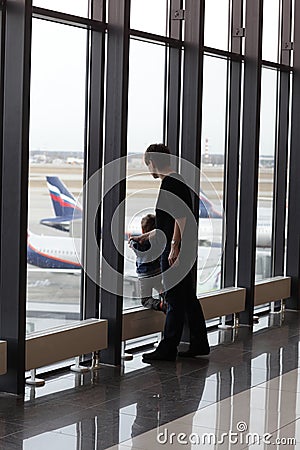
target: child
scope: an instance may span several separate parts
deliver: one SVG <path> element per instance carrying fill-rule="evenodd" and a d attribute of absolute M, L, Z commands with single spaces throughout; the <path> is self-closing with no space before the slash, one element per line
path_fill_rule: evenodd
<path fill-rule="evenodd" d="M 159 258 L 155 259 L 151 258 L 151 245 L 149 240 L 140 243 L 130 238 L 129 244 L 130 248 L 136 253 L 136 269 L 140 286 L 141 302 L 144 307 L 147 308 L 156 310 L 166 312 L 167 306 L 164 301 L 162 280 L 161 275 L 160 260 Z M 142 232 L 144 234 L 155 229 L 155 216 L 152 214 L 148 214 L 142 218 L 141 222 Z M 159 298 L 153 298 L 152 293 L 153 288 L 159 293 Z"/>

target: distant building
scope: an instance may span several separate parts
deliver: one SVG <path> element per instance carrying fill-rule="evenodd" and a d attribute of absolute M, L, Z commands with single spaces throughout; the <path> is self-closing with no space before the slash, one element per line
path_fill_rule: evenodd
<path fill-rule="evenodd" d="M 127 157 L 127 159 L 128 167 L 135 168 L 143 168 L 144 166 L 144 162 L 143 153 L 129 153 Z"/>
<path fill-rule="evenodd" d="M 263 156 L 263 155 L 259 157 L 259 166 L 262 167 L 266 167 L 273 168 L 274 166 L 274 157 L 272 156 Z"/>
<path fill-rule="evenodd" d="M 68 151 L 36 150 L 30 150 L 30 161 L 34 164 L 61 164 L 68 163 L 68 164 L 72 163 L 82 165 L 84 161 L 83 156 L 83 151 Z"/>
<path fill-rule="evenodd" d="M 213 166 L 220 165 L 224 165 L 224 163 L 225 159 L 223 154 L 208 154 L 206 151 L 201 157 L 201 163 L 204 165 L 209 165 Z"/>

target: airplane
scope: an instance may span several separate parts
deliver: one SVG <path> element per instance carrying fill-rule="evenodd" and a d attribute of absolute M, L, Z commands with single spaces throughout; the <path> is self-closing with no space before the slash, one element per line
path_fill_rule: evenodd
<path fill-rule="evenodd" d="M 46 179 L 49 192 L 52 202 L 55 214 L 55 217 L 47 218 L 39 220 L 41 224 L 47 226 L 63 231 L 69 232 L 70 228 L 70 224 L 73 220 L 82 218 L 82 208 L 59 177 L 51 176 L 47 176 Z"/>
<path fill-rule="evenodd" d="M 27 236 L 27 263 L 41 268 L 50 269 L 61 269 L 76 270 L 81 268 L 80 259 L 80 254 L 77 256 L 77 248 L 80 252 L 81 242 L 81 238 L 74 238 L 62 236 L 48 236 L 38 235 L 28 231 Z"/>
<path fill-rule="evenodd" d="M 80 275 L 81 271 L 80 257 L 81 251 L 81 238 L 74 239 L 70 237 L 60 236 L 43 236 L 28 232 L 27 245 L 27 259 L 28 267 L 27 269 L 29 273 L 41 273 L 45 271 L 47 273 L 63 274 Z M 219 261 L 219 252 L 215 253 L 213 252 L 220 249 L 211 249 L 207 246 L 200 249 L 198 263 L 200 267 L 200 274 L 198 284 L 207 286 L 208 282 L 211 289 L 216 288 L 218 279 L 216 275 L 206 278 L 207 273 L 211 273 L 211 265 L 215 261 Z M 135 256 L 125 240 L 124 243 L 124 256 L 125 260 L 124 275 L 124 296 L 130 298 L 138 291 Z"/>
<path fill-rule="evenodd" d="M 37 267 L 57 270 L 61 269 L 66 270 L 76 270 L 80 269 L 80 255 L 77 255 L 76 248 L 80 254 L 81 241 L 80 237 L 75 238 L 68 236 L 45 236 L 39 235 L 29 232 L 27 246 L 28 250 L 27 255 L 27 260 L 29 264 Z M 58 177 L 47 177 L 48 186 L 56 216 L 55 218 L 43 219 L 39 223 L 56 228 L 63 231 L 69 231 L 71 222 L 75 219 L 79 221 L 82 219 L 82 207 L 78 205 L 74 197 Z M 204 248 L 222 248 L 223 220 L 220 220 L 223 216 L 201 190 L 199 197 L 200 198 L 199 207 L 199 223 L 198 246 Z M 257 229 L 257 247 L 268 248 L 271 246 L 271 229 L 269 220 L 263 221 L 259 219 Z M 127 241 L 129 236 L 141 234 L 140 224 L 142 215 L 137 215 L 128 227 L 124 235 L 124 241 Z"/>
<path fill-rule="evenodd" d="M 52 202 L 55 214 L 55 217 L 41 219 L 39 223 L 62 231 L 70 232 L 70 223 L 74 220 L 82 219 L 82 208 L 81 206 L 59 177 L 51 176 L 47 176 L 47 185 Z M 199 200 L 199 217 L 213 219 L 218 218 L 222 218 L 222 214 L 216 210 L 215 206 L 212 203 L 202 191 L 200 191 Z M 141 233 L 138 226 L 137 230 L 131 230 L 131 234 Z"/>
<path fill-rule="evenodd" d="M 27 245 L 27 260 L 28 264 L 44 269 L 71 271 L 77 270 L 81 268 L 80 259 L 81 241 L 80 237 L 76 238 L 69 236 L 44 236 L 28 232 Z M 76 200 L 58 177 L 47 177 L 47 182 L 53 205 L 57 217 L 46 219 L 42 219 L 39 223 L 67 232 L 70 228 L 70 223 L 76 219 L 82 219 L 82 208 L 76 207 Z M 213 219 L 219 219 L 222 217 L 216 210 L 213 205 L 207 198 L 204 193 L 201 193 L 201 205 L 200 220 L 207 222 L 217 222 Z M 137 235 L 141 233 L 140 225 L 142 216 L 137 215 L 130 225 L 128 229 L 124 234 L 124 242 L 127 242 L 129 237 L 133 235 Z M 132 268 L 130 264 L 129 272 L 135 275 L 135 263 L 130 256 L 130 250 L 127 256 L 127 261 L 132 261 Z M 213 231 L 209 228 L 205 231 L 206 235 Z M 222 226 L 222 221 L 217 220 L 218 224 Z M 128 252 L 127 245 L 125 245 L 125 252 Z M 221 246 L 218 242 L 217 246 Z M 205 219 L 212 219 L 208 221 Z"/>
<path fill-rule="evenodd" d="M 68 236 L 49 236 L 37 235 L 29 231 L 27 241 L 27 260 L 28 264 L 44 269 L 50 269 L 70 271 L 78 271 L 81 267 L 80 261 L 81 241 L 81 237 L 75 238 Z M 199 229 L 198 244 L 202 252 L 206 249 L 212 248 L 219 249 L 218 253 L 221 254 L 222 242 L 221 234 L 222 228 L 222 221 L 215 222 L 220 226 L 216 231 L 216 226 L 208 223 L 206 219 L 201 219 Z M 270 248 L 271 234 L 270 227 L 266 225 L 258 228 L 257 237 L 257 247 L 264 248 Z M 135 267 L 133 255 L 127 254 L 127 245 L 124 245 L 126 260 L 131 262 L 129 271 L 135 275 Z M 127 243 L 127 236 L 126 234 L 123 242 Z M 128 235 L 132 235 L 129 231 Z"/>

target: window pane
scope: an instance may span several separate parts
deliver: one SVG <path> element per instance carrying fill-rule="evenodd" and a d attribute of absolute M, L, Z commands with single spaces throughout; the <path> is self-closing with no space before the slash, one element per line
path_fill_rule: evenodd
<path fill-rule="evenodd" d="M 261 100 L 260 135 L 259 164 L 258 207 L 257 230 L 256 274 L 256 280 L 267 278 L 271 276 L 271 252 L 272 230 L 273 197 L 274 175 L 274 165 L 276 138 L 276 116 L 277 94 L 277 71 L 270 69 L 262 68 L 262 80 L 261 84 L 262 88 Z"/>
<path fill-rule="evenodd" d="M 143 162 L 143 153 L 150 144 L 163 141 L 164 107 L 165 90 L 164 86 L 165 72 L 165 46 L 151 44 L 131 39 L 130 46 L 129 87 L 128 120 L 128 152 L 127 175 L 127 187 L 125 233 L 129 231 L 137 234 L 141 234 L 141 219 L 145 214 L 154 212 L 159 185 L 159 181 L 152 178 Z M 139 296 L 139 286 L 135 264 L 136 258 L 134 252 L 128 246 L 125 240 L 124 249 L 125 255 L 124 308 L 136 306 L 141 306 Z"/>
<path fill-rule="evenodd" d="M 27 331 L 33 331 L 47 328 L 71 320 L 79 318 L 81 280 L 79 258 L 69 229 L 76 199 L 82 188 L 83 180 L 83 161 L 85 120 L 86 50 L 87 31 L 80 29 L 34 19 L 32 34 L 31 110 L 30 115 L 30 163 L 29 186 L 29 214 L 27 308 Z M 78 229 L 74 236 L 76 243 L 81 239 L 80 225 L 82 213 L 81 207 L 77 204 L 76 211 Z"/>
<path fill-rule="evenodd" d="M 278 62 L 278 53 L 279 31 L 279 23 L 280 17 L 279 0 L 264 0 L 263 15 L 263 27 L 262 50 L 262 59 L 271 61 Z"/>
<path fill-rule="evenodd" d="M 167 21 L 168 17 L 167 12 L 167 0 L 131 0 L 130 28 L 151 33 L 165 36 L 167 32 Z"/>
<path fill-rule="evenodd" d="M 201 189 L 200 198 L 200 209 L 199 234 L 197 294 L 202 292 L 220 288 L 220 280 L 222 245 L 222 229 L 223 225 L 222 202 L 223 195 L 226 116 L 227 70 L 227 60 L 213 57 L 204 56 L 204 65 L 202 120 L 202 164 L 200 185 Z"/>
<path fill-rule="evenodd" d="M 143 152 L 150 143 L 162 141 L 163 137 L 164 95 L 165 69 L 165 47 L 160 45 L 148 43 L 131 39 L 130 44 L 129 88 L 128 115 L 128 153 Z"/>
<path fill-rule="evenodd" d="M 205 14 L 204 45 L 209 47 L 216 48 L 224 50 L 228 50 L 228 40 L 229 18 L 229 0 L 209 0 L 205 2 Z"/>
<path fill-rule="evenodd" d="M 88 17 L 88 10 L 89 0 L 33 0 L 33 6 L 35 6 L 65 13 L 84 17 Z"/>

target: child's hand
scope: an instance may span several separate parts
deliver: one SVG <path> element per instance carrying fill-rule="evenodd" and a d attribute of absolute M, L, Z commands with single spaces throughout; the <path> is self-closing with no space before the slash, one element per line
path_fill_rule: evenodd
<path fill-rule="evenodd" d="M 131 236 L 131 240 L 135 241 L 141 244 L 148 239 L 149 239 L 149 233 L 146 233 L 142 234 L 138 236 Z"/>
<path fill-rule="evenodd" d="M 138 236 L 131 236 L 130 240 L 133 241 L 140 243 L 141 241 L 141 237 L 142 235 Z"/>

